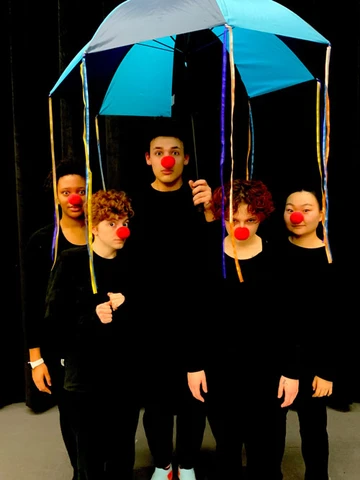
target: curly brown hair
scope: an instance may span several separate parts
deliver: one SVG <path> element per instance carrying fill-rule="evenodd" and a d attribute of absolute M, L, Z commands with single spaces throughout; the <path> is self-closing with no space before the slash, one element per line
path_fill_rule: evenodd
<path fill-rule="evenodd" d="M 257 216 L 260 222 L 269 216 L 275 209 L 271 193 L 263 182 L 259 180 L 247 180 L 237 179 L 233 181 L 233 213 L 236 213 L 240 204 L 245 202 L 248 206 L 248 209 L 250 213 Z M 226 220 L 229 220 L 230 192 L 231 182 L 227 182 L 224 187 L 220 186 L 215 189 L 212 196 L 212 211 L 215 219 L 221 219 L 222 213 L 222 203 L 223 191 L 224 193 L 224 215 Z"/>
<path fill-rule="evenodd" d="M 91 204 L 92 223 L 94 227 L 104 220 L 114 220 L 125 217 L 131 218 L 135 215 L 131 205 L 131 200 L 127 194 L 123 191 L 119 191 L 112 189 L 107 191 L 103 190 L 98 191 L 92 195 Z M 85 209 L 86 217 L 88 213 L 86 208 Z"/>

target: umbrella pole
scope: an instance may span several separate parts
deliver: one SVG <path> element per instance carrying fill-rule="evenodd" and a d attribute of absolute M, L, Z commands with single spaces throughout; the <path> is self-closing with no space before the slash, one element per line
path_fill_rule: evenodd
<path fill-rule="evenodd" d="M 188 55 L 190 48 L 190 35 L 189 33 L 184 36 L 185 40 L 184 48 L 185 57 L 184 55 L 185 75 L 185 82 L 187 88 L 190 84 L 190 75 L 188 59 Z M 196 180 L 200 179 L 199 178 L 198 161 L 196 143 L 195 131 L 194 116 L 192 112 L 190 106 L 190 117 L 191 121 L 192 133 L 194 153 L 195 169 Z"/>
<path fill-rule="evenodd" d="M 196 173 L 196 180 L 200 179 L 199 178 L 198 161 L 197 154 L 196 141 L 195 134 L 195 130 L 194 119 L 193 114 L 190 114 L 191 119 L 192 133 L 193 140 L 194 154 L 195 165 Z"/>
<path fill-rule="evenodd" d="M 199 178 L 198 166 L 197 151 L 196 145 L 195 130 L 194 119 L 193 114 L 190 114 L 191 119 L 192 133 L 193 141 L 194 155 L 196 174 L 196 180 L 200 179 Z M 198 205 L 197 204 L 196 209 L 198 213 L 203 213 L 204 211 L 204 206 L 202 203 Z"/>

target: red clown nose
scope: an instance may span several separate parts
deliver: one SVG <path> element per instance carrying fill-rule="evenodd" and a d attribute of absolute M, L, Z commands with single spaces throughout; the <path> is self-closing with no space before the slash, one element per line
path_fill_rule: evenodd
<path fill-rule="evenodd" d="M 304 217 L 302 213 L 300 212 L 293 212 L 290 216 L 290 220 L 292 224 L 297 224 L 301 223 L 304 219 Z"/>
<path fill-rule="evenodd" d="M 235 229 L 234 234 L 236 239 L 239 240 L 245 240 L 249 237 L 250 233 L 248 228 L 244 227 L 239 227 Z"/>
<path fill-rule="evenodd" d="M 166 156 L 161 159 L 161 164 L 164 168 L 168 169 L 172 168 L 175 164 L 175 160 L 173 156 Z"/>
<path fill-rule="evenodd" d="M 77 206 L 81 206 L 83 202 L 81 196 L 77 194 L 71 194 L 68 199 L 68 202 L 72 205 Z"/>
<path fill-rule="evenodd" d="M 130 235 L 130 231 L 128 227 L 122 226 L 123 227 L 119 227 L 116 231 L 117 236 L 121 239 L 125 239 L 129 237 Z"/>

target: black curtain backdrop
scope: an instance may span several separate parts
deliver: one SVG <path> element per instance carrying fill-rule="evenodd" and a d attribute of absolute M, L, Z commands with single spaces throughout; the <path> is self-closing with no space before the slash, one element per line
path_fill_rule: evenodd
<path fill-rule="evenodd" d="M 48 101 L 49 93 L 64 69 L 74 56 L 90 39 L 103 19 L 121 2 L 106 0 L 90 3 L 84 0 L 62 0 L 36 3 L 25 0 L 9 0 L 1 3 L 4 36 L 2 57 L 3 87 L 4 159 L 6 163 L 6 201 L 3 205 L 6 216 L 3 246 L 10 244 L 11 252 L 5 254 L 3 312 L 0 322 L 2 380 L 0 384 L 0 406 L 24 400 L 24 350 L 22 324 L 22 268 L 24 247 L 31 233 L 53 219 L 53 196 L 44 192 L 44 180 L 51 168 Z M 350 263 L 356 276 L 356 222 L 353 216 L 358 180 L 355 165 L 359 159 L 360 105 L 359 88 L 360 80 L 359 1 L 334 3 L 323 0 L 284 0 L 279 2 L 299 15 L 332 43 L 329 84 L 331 129 L 330 133 L 329 182 L 329 222 L 330 242 L 334 259 L 339 266 L 339 290 L 347 288 L 347 302 L 355 290 L 345 281 Z M 318 176 L 315 152 L 314 96 L 316 88 L 311 83 L 261 97 L 252 101 L 255 129 L 255 176 L 264 180 L 273 192 L 275 199 L 280 198 L 283 187 L 297 176 Z M 127 188 L 137 182 L 149 182 L 149 172 L 145 165 L 142 139 L 150 120 L 138 118 L 100 118 L 102 154 L 107 187 Z M 219 185 L 219 98 L 218 83 L 212 81 L 214 70 L 204 58 L 198 65 L 199 73 L 192 86 L 192 96 L 197 101 L 194 115 L 196 130 L 196 152 L 200 177 L 206 178 L 212 187 Z M 70 94 L 65 98 L 53 99 L 56 159 L 71 152 L 83 154 L 83 122 L 82 97 Z M 247 149 L 247 101 L 240 80 L 236 92 L 235 139 L 236 175 L 244 175 L 244 156 Z M 298 53 L 315 76 L 323 77 L 324 62 L 317 46 L 304 46 Z M 93 162 L 94 189 L 101 188 L 98 164 Z M 194 177 L 194 165 L 188 171 L 188 177 Z M 179 85 L 179 96 L 188 94 Z M 91 158 L 98 158 L 95 148 Z"/>

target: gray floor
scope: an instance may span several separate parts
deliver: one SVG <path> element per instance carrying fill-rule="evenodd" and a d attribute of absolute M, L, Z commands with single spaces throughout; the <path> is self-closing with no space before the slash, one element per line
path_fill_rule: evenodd
<path fill-rule="evenodd" d="M 58 412 L 56 407 L 42 414 L 34 414 L 22 403 L 16 403 L 0 409 L 0 480 L 71 480 L 71 471 L 61 438 L 58 421 Z M 350 412 L 340 412 L 328 408 L 328 429 L 330 441 L 330 472 L 331 480 L 360 480 L 360 403 L 353 403 Z M 287 447 L 283 464 L 284 480 L 303 480 L 304 470 L 301 455 L 296 412 L 289 411 L 288 423 Z M 144 435 L 141 421 L 140 420 L 137 439 L 136 480 L 148 480 L 152 474 L 151 460 Z M 211 468 L 211 463 L 213 458 L 214 444 L 209 428 L 207 428 L 202 451 L 202 463 L 205 470 Z"/>

